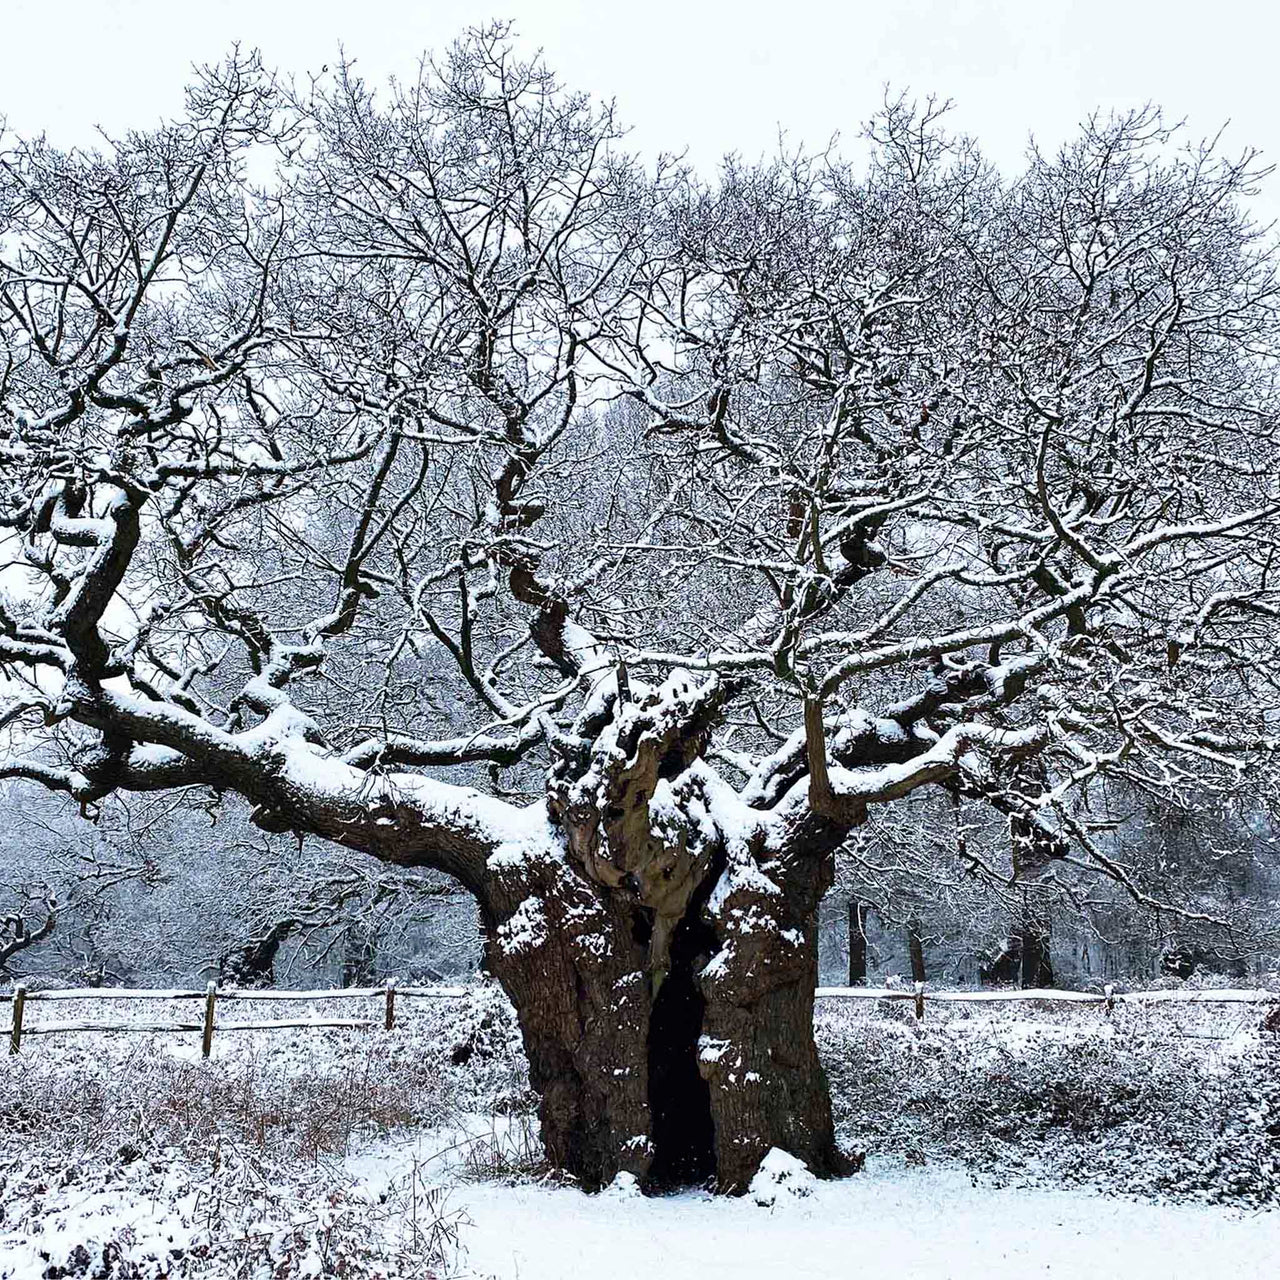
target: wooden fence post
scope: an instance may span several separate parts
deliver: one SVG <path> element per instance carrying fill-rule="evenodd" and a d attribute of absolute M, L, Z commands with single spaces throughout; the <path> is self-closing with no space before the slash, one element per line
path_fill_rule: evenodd
<path fill-rule="evenodd" d="M 924 1017 L 925 987 L 925 983 L 921 981 L 917 981 L 914 985 L 915 993 L 915 1015 L 918 1021 L 923 1021 Z"/>
<path fill-rule="evenodd" d="M 1110 1017 L 1113 1013 L 1115 1005 L 1115 1000 L 1114 985 L 1109 983 L 1104 985 L 1105 1005 L 1105 1013 Z"/>
<path fill-rule="evenodd" d="M 394 1028 L 395 1014 L 395 992 L 396 978 L 388 978 L 386 982 L 385 999 L 385 1030 L 390 1031 Z"/>
<path fill-rule="evenodd" d="M 216 982 L 210 981 L 207 987 L 202 1042 L 202 1057 L 206 1059 L 210 1057 L 213 1034 L 216 997 Z"/>
<path fill-rule="evenodd" d="M 12 1006 L 12 1027 L 10 1049 L 10 1054 L 18 1054 L 20 1047 L 26 996 L 26 986 L 22 983 L 15 985 Z"/>

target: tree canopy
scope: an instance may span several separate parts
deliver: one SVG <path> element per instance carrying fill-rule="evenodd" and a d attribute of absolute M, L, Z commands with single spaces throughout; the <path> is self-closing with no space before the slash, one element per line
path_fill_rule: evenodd
<path fill-rule="evenodd" d="M 998 175 L 934 105 L 891 100 L 867 129 L 865 158 L 795 154 L 702 177 L 676 159 L 637 160 L 611 110 L 569 91 L 491 28 L 472 32 L 409 84 L 376 94 L 348 65 L 299 87 L 240 53 L 196 75 L 179 119 L 78 152 L 6 136 L 0 144 L 0 515 L 6 552 L 0 634 L 5 749 L 0 774 L 70 793 L 87 811 L 112 792 L 201 787 L 244 795 L 264 829 L 315 834 L 393 862 L 445 870 L 478 896 L 493 942 L 515 956 L 568 929 L 585 965 L 596 911 L 639 912 L 648 1001 L 696 952 L 701 990 L 732 971 L 735 1009 L 755 998 L 756 934 L 800 932 L 829 872 L 794 890 L 791 868 L 826 858 L 876 808 L 930 786 L 989 805 L 1011 823 L 1026 876 L 1069 862 L 1151 897 L 1111 840 L 1117 797 L 1242 796 L 1261 810 L 1275 803 L 1278 287 L 1272 241 L 1246 213 L 1258 162 L 1183 142 L 1153 109 L 1090 122 L 1056 155 L 1031 153 L 1020 175 Z"/>

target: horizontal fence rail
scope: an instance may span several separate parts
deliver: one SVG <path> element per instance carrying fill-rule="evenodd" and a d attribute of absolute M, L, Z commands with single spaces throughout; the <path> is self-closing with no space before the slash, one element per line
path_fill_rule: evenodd
<path fill-rule="evenodd" d="M 204 989 L 157 989 L 97 988 L 29 990 L 20 982 L 9 992 L 0 992 L 0 1004 L 12 1004 L 12 1025 L 0 1032 L 10 1036 L 10 1054 L 17 1054 L 26 1036 L 90 1031 L 152 1033 L 201 1033 L 203 1058 L 210 1057 L 213 1033 L 295 1029 L 370 1029 L 375 1019 L 313 1019 L 223 1023 L 216 1020 L 217 1005 L 227 1002 L 298 1001 L 310 1002 L 344 999 L 382 1000 L 384 1030 L 394 1029 L 397 998 L 458 999 L 467 997 L 470 988 L 459 986 L 401 987 L 392 979 L 382 986 L 308 990 L 219 990 L 213 982 Z M 876 1000 L 913 1002 L 916 1019 L 924 1020 L 926 1003 L 959 1004 L 1024 1003 L 1102 1006 L 1109 1016 L 1118 1005 L 1201 1004 L 1280 1005 L 1280 992 L 1263 989 L 1156 990 L 1118 993 L 1108 984 L 1101 994 L 1051 989 L 1022 989 L 971 991 L 928 991 L 922 982 L 911 987 L 891 988 L 851 987 L 819 987 L 814 994 L 818 1000 Z M 205 1002 L 201 1021 L 131 1022 L 56 1021 L 28 1024 L 25 1006 L 43 1002 L 128 1000 Z"/>
<path fill-rule="evenodd" d="M 207 989 L 161 989 L 105 988 L 54 989 L 26 991 L 26 1001 L 145 999 L 167 1001 L 206 998 Z M 282 989 L 217 990 L 218 1001 L 307 1000 L 383 997 L 387 991 L 384 985 L 375 987 L 304 990 Z M 461 986 L 408 987 L 394 986 L 399 996 L 431 998 L 461 998 L 467 996 L 469 988 Z M 10 992 L 0 992 L 0 1004 L 15 1000 L 17 988 Z"/>
<path fill-rule="evenodd" d="M 1175 1003 L 1222 1004 L 1280 1004 L 1280 992 L 1263 989 L 1154 990 L 1119 993 L 1109 986 L 1102 994 L 1051 989 L 1021 989 L 978 991 L 918 991 L 908 988 L 819 987 L 814 996 L 820 999 L 914 1000 L 921 993 L 925 1000 L 950 1003 L 1044 1002 L 1106 1005 Z"/>
<path fill-rule="evenodd" d="M 24 1026 L 21 1038 L 35 1035 L 70 1032 L 106 1031 L 111 1032 L 145 1032 L 154 1033 L 203 1031 L 203 1023 L 132 1023 L 126 1024 L 98 1022 L 56 1022 Z M 338 1020 L 272 1021 L 233 1024 L 217 1023 L 219 1032 L 300 1028 L 344 1028 L 367 1029 L 374 1024 L 368 1019 Z"/>

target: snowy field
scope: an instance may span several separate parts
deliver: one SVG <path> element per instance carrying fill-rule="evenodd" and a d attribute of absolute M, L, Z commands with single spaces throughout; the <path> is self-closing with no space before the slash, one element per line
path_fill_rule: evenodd
<path fill-rule="evenodd" d="M 699 1191 L 654 1198 L 610 1190 L 591 1198 L 570 1187 L 470 1182 L 438 1155 L 442 1142 L 460 1151 L 453 1136 L 434 1132 L 410 1142 L 370 1142 L 342 1162 L 334 1183 L 346 1182 L 346 1201 L 328 1207 L 340 1251 L 343 1207 L 373 1213 L 375 1225 L 392 1245 L 389 1269 L 405 1236 L 403 1188 L 419 1167 L 420 1212 L 432 1187 L 446 1188 L 443 1206 L 457 1230 L 439 1269 L 419 1274 L 554 1280 L 593 1276 L 622 1280 L 660 1275 L 666 1280 L 740 1280 L 744 1277 L 830 1277 L 875 1268 L 932 1280 L 1020 1280 L 1042 1274 L 1067 1280 L 1113 1276 L 1136 1280 L 1250 1280 L 1273 1276 L 1280 1251 L 1280 1215 L 1204 1205 L 1151 1204 L 1081 1192 L 993 1187 L 954 1165 L 918 1168 L 891 1157 L 872 1157 L 861 1174 L 839 1183 L 803 1185 L 803 1196 L 779 1188 L 771 1205 L 751 1196 L 727 1201 Z M 74 1256 L 52 1243 L 103 1239 L 109 1234 L 134 1244 L 133 1258 L 172 1252 L 175 1243 L 187 1259 L 201 1234 L 196 1198 L 172 1206 L 93 1191 L 68 1195 L 37 1234 L 10 1233 L 0 1239 L 0 1273 L 15 1280 L 48 1274 L 49 1257 Z M 277 1225 L 258 1269 L 243 1268 L 235 1256 L 191 1274 L 273 1276 L 342 1274 L 324 1270 L 325 1255 L 312 1234 L 300 1254 L 290 1254 Z M 165 1269 L 67 1271 L 90 1276 L 180 1276 L 182 1258 L 170 1258 Z M 400 1220 L 381 1211 L 387 1198 L 399 1208 Z M 306 1216 L 312 1206 L 298 1204 L 294 1217 Z M 415 1274 L 391 1269 L 368 1274 Z"/>
<path fill-rule="evenodd" d="M 816 1185 L 803 1199 L 782 1194 L 773 1207 L 762 1207 L 749 1198 L 724 1201 L 699 1192 L 656 1198 L 586 1197 L 568 1188 L 468 1186 L 450 1203 L 464 1208 L 473 1225 L 465 1233 L 464 1275 L 544 1280 L 597 1276 L 620 1280 L 657 1276 L 667 1280 L 740 1280 L 744 1277 L 823 1278 L 880 1271 L 919 1280 L 1021 1280 L 1040 1275 L 1072 1280 L 1124 1277 L 1128 1280 L 1251 1280 L 1274 1276 L 1280 1254 L 1280 1214 L 1244 1214 L 1214 1206 L 1171 1206 L 1110 1199 L 1078 1192 L 994 1188 L 974 1181 L 958 1166 L 911 1168 L 896 1158 L 871 1158 L 862 1173 L 840 1183 Z M 353 1162 L 374 1188 L 401 1154 L 378 1149 Z"/>
<path fill-rule="evenodd" d="M 188 1276 L 297 1280 L 304 1276 L 631 1277 L 832 1276 L 880 1266 L 906 1277 L 1269 1277 L 1280 1248 L 1280 1072 L 1277 1035 L 1259 1030 L 1257 1009 L 1209 1007 L 1117 1011 L 991 1007 L 935 1010 L 921 1027 L 902 1006 L 822 1002 L 816 1022 L 842 1139 L 869 1152 L 863 1173 L 823 1185 L 783 1166 L 742 1199 L 717 1199 L 699 1191 L 646 1199 L 624 1184 L 593 1198 L 555 1182 L 541 1163 L 522 1057 L 509 1005 L 492 989 L 458 1001 L 403 1001 L 396 1029 L 272 1031 L 215 1034 L 212 1060 L 201 1062 L 198 1035 L 129 1035 L 89 1032 L 25 1039 L 21 1055 L 0 1062 L 0 1278 L 127 1280 Z M 154 1001 L 58 1007 L 57 1020 L 157 1020 Z M 378 1015 L 337 1001 L 309 1009 L 318 1018 Z M 237 1006 L 236 1020 L 280 1018 L 280 1005 Z M 53 1017 L 47 1004 L 30 1005 L 31 1025 Z"/>

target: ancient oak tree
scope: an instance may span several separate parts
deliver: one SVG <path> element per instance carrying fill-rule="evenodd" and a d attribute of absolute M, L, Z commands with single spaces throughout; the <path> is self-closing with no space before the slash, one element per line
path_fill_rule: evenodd
<path fill-rule="evenodd" d="M 1098 837 L 1113 784 L 1155 795 L 1188 787 L 1252 788 L 1269 801 L 1276 663 L 1275 284 L 1270 254 L 1240 209 L 1252 164 L 1182 149 L 1151 114 L 1092 124 L 1063 152 L 1003 181 L 933 112 L 891 103 L 869 129 L 870 165 L 796 156 L 703 179 L 671 160 L 646 167 L 627 153 L 614 118 L 488 31 L 473 32 L 408 85 L 377 96 L 347 68 L 298 89 L 241 56 L 196 78 L 180 119 L 79 153 L 7 137 L 0 152 L 3 775 L 67 792 L 89 815 L 113 793 L 194 787 L 244 798 L 261 828 L 323 838 L 390 863 L 443 870 L 478 900 L 489 964 L 519 1014 L 550 1158 L 592 1187 L 625 1170 L 652 1183 L 709 1179 L 740 1189 L 775 1145 L 827 1176 L 844 1169 L 812 1032 L 816 909 L 839 849 L 872 811 L 934 786 L 1007 817 L 1035 874 L 1064 859 L 1146 893 Z"/>

